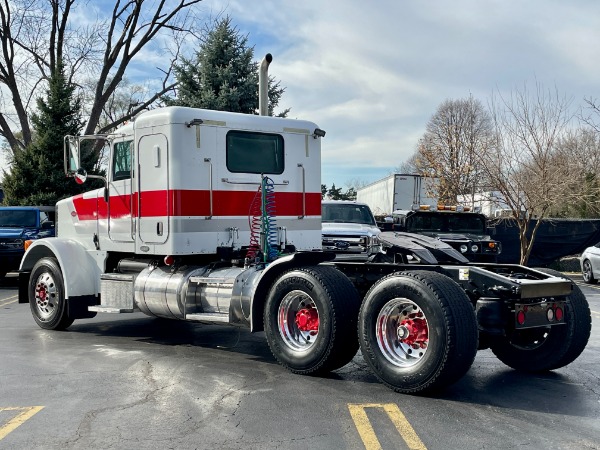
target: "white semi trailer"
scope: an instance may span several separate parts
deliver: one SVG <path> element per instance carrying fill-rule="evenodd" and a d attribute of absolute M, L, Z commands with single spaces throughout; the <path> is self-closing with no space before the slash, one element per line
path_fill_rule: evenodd
<path fill-rule="evenodd" d="M 368 205 L 373 213 L 376 217 L 391 215 L 394 210 L 410 210 L 414 207 L 423 204 L 437 204 L 437 188 L 439 183 L 437 178 L 425 177 L 414 174 L 393 174 L 357 190 L 357 201 Z"/>

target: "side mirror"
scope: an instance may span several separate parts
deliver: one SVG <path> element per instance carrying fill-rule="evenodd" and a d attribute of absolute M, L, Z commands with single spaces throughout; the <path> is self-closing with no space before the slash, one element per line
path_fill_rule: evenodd
<path fill-rule="evenodd" d="M 72 176 L 76 173 L 80 166 L 79 141 L 77 137 L 68 135 L 64 139 L 64 171 L 67 176 Z"/>
<path fill-rule="evenodd" d="M 487 229 L 486 230 L 488 235 L 492 236 L 496 235 L 496 228 L 494 227 L 487 227 Z"/>
<path fill-rule="evenodd" d="M 74 177 L 77 184 L 84 184 L 87 179 L 87 174 L 86 170 L 80 167 L 81 168 L 78 168 L 74 174 Z"/>
<path fill-rule="evenodd" d="M 41 228 L 44 229 L 50 229 L 54 228 L 54 222 L 52 221 L 47 221 L 43 223 L 42 222 Z"/>

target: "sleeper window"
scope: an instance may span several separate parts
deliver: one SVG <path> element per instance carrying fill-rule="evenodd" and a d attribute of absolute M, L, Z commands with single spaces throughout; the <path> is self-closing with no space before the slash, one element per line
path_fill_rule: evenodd
<path fill-rule="evenodd" d="M 284 172 L 284 141 L 282 136 L 277 134 L 273 134 L 239 131 L 229 131 L 226 138 L 227 146 L 227 152 L 226 161 L 228 170 L 235 173 L 280 174 Z"/>

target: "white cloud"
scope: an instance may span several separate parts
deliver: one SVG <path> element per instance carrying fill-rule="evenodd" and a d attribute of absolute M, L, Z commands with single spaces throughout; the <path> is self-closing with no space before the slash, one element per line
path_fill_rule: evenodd
<path fill-rule="evenodd" d="M 598 97 L 600 60 L 595 57 L 600 39 L 600 2 L 593 0 L 562 1 L 558 0 L 499 0 L 411 1 L 381 0 L 369 3 L 352 0 L 305 1 L 277 0 L 205 0 L 200 4 L 207 15 L 225 9 L 243 34 L 249 34 L 249 43 L 255 46 L 256 60 L 269 51 L 275 56 L 269 72 L 287 88 L 279 107 L 292 107 L 290 116 L 314 121 L 327 132 L 323 145 L 323 183 L 341 185 L 350 179 L 359 177 L 372 182 L 387 174 L 412 154 L 428 120 L 442 101 L 451 98 L 464 98 L 471 94 L 484 103 L 495 90 L 505 94 L 535 79 L 548 87 L 556 86 L 561 94 L 574 98 L 574 107 L 578 106 L 584 97 Z M 147 54 L 148 61 L 157 55 Z"/>

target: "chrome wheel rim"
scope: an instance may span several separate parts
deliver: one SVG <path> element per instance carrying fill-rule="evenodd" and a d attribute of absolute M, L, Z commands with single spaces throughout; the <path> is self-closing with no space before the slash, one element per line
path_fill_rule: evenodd
<path fill-rule="evenodd" d="M 43 321 L 47 321 L 51 320 L 58 310 L 60 299 L 59 292 L 53 277 L 49 272 L 44 272 L 38 276 L 35 286 L 35 291 L 34 295 L 36 308 L 38 317 Z"/>
<path fill-rule="evenodd" d="M 377 317 L 376 328 L 376 337 L 378 346 L 383 355 L 389 362 L 398 367 L 412 367 L 421 361 L 426 354 L 429 346 L 429 329 L 427 319 L 422 309 L 414 302 L 405 298 L 394 298 L 386 303 L 381 309 Z"/>
<path fill-rule="evenodd" d="M 583 265 L 583 277 L 585 281 L 590 281 L 592 278 L 592 272 L 591 265 L 589 261 L 585 261 Z"/>
<path fill-rule="evenodd" d="M 304 292 L 299 290 L 293 290 L 284 296 L 280 304 L 278 311 L 278 327 L 280 335 L 287 346 L 291 349 L 298 352 L 305 352 L 314 346 L 319 332 L 319 314 L 314 300 Z"/>

